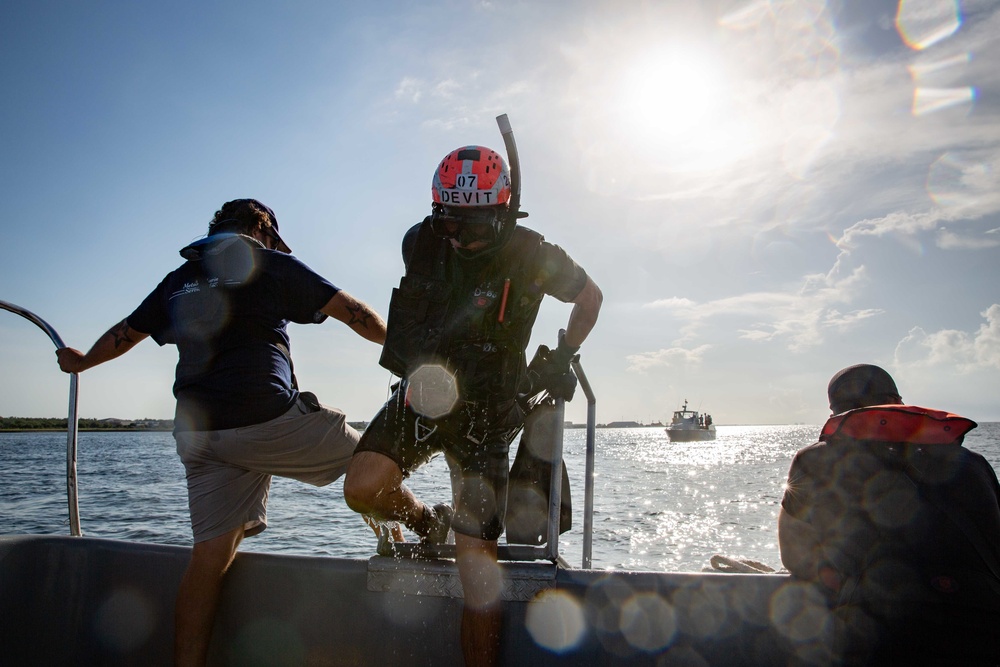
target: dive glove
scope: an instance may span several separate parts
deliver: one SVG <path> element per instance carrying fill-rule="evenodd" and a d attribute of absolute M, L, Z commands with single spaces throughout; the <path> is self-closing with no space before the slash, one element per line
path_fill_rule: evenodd
<path fill-rule="evenodd" d="M 559 330 L 557 349 L 553 350 L 544 349 L 548 353 L 540 373 L 541 384 L 553 398 L 571 401 L 574 395 L 577 382 L 576 376 L 570 368 L 570 364 L 576 357 L 580 346 L 572 347 L 565 342 L 565 330 Z"/>

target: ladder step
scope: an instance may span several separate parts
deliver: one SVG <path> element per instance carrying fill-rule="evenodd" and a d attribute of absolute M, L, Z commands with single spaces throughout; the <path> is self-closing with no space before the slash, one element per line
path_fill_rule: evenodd
<path fill-rule="evenodd" d="M 396 593 L 441 597 L 462 598 L 463 592 L 456 564 L 449 560 L 406 559 L 376 556 L 368 560 L 367 590 L 375 592 Z M 506 601 L 530 601 L 540 592 L 555 587 L 557 565 L 550 563 L 521 563 L 501 562 L 499 565 L 503 575 L 502 599 Z"/>

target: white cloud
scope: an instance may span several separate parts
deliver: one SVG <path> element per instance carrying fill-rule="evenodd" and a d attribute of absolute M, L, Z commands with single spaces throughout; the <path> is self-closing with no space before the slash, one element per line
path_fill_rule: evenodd
<path fill-rule="evenodd" d="M 1000 304 L 994 304 L 980 314 L 987 320 L 974 334 L 952 329 L 928 333 L 916 326 L 897 344 L 895 352 L 895 365 L 901 368 L 926 368 L 945 365 L 950 372 L 969 373 L 989 368 L 1000 370 Z"/>
<path fill-rule="evenodd" d="M 679 310 L 689 310 L 698 307 L 696 303 L 689 299 L 681 297 L 672 297 L 670 298 L 657 300 L 643 305 L 644 308 Z"/>
<path fill-rule="evenodd" d="M 450 100 L 455 96 L 457 92 L 461 90 L 462 86 L 459 82 L 453 79 L 439 81 L 434 87 L 434 91 L 437 96 L 442 98 L 445 100 Z"/>
<path fill-rule="evenodd" d="M 980 326 L 974 342 L 977 358 L 983 364 L 1000 369 L 1000 305 L 995 304 L 980 314 L 988 321 Z"/>
<path fill-rule="evenodd" d="M 879 315 L 885 312 L 881 309 L 868 309 L 858 310 L 843 314 L 835 309 L 830 309 L 826 314 L 824 324 L 829 327 L 842 331 L 850 329 L 862 321 Z"/>
<path fill-rule="evenodd" d="M 789 350 L 799 352 L 822 343 L 828 330 L 843 332 L 870 318 L 883 314 L 881 309 L 865 309 L 843 312 L 836 306 L 850 303 L 867 282 L 865 267 L 859 267 L 843 278 L 838 278 L 836 270 L 827 275 L 817 274 L 805 276 L 801 287 L 797 290 L 750 293 L 698 303 L 686 298 L 673 297 L 645 304 L 646 308 L 668 309 L 673 317 L 686 323 L 682 330 L 686 341 L 692 339 L 707 321 L 714 318 L 740 316 L 750 318 L 751 322 L 737 329 L 740 338 L 755 342 L 784 341 Z"/>
<path fill-rule="evenodd" d="M 415 78 L 409 77 L 404 77 L 397 85 L 394 94 L 397 99 L 404 100 L 415 104 L 420 102 L 423 92 L 423 82 Z"/>
<path fill-rule="evenodd" d="M 981 250 L 1000 246 L 1000 238 L 988 238 L 965 236 L 956 233 L 945 229 L 940 229 L 936 241 L 937 246 L 943 249 L 958 249 Z"/>
<path fill-rule="evenodd" d="M 659 367 L 673 367 L 696 366 L 702 363 L 705 353 L 712 347 L 709 345 L 702 345 L 693 349 L 688 349 L 677 347 L 632 355 L 627 356 L 628 365 L 627 371 L 643 373 L 651 369 Z"/>
<path fill-rule="evenodd" d="M 890 234 L 907 236 L 935 229 L 944 217 L 940 210 L 931 210 L 918 213 L 913 213 L 902 211 L 894 211 L 882 217 L 862 220 L 852 225 L 844 231 L 837 243 L 840 248 L 847 250 L 857 246 L 867 236 L 882 237 Z"/>

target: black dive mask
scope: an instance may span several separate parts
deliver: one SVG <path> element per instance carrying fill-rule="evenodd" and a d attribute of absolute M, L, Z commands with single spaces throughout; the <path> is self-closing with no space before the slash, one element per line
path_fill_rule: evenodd
<path fill-rule="evenodd" d="M 439 237 L 449 239 L 456 239 L 461 246 L 467 246 L 477 241 L 482 241 L 492 246 L 498 239 L 501 225 L 500 211 L 495 208 L 467 208 L 435 206 L 430 221 L 432 232 Z"/>

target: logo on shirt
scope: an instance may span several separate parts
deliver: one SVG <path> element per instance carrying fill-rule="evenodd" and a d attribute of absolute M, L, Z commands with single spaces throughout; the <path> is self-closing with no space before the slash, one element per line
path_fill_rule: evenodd
<path fill-rule="evenodd" d="M 181 289 L 180 289 L 171 294 L 169 298 L 172 299 L 186 295 L 201 292 L 200 282 L 196 280 L 195 281 L 185 282 Z"/>
<path fill-rule="evenodd" d="M 486 308 L 497 298 L 498 294 L 493 290 L 488 287 L 484 287 L 480 286 L 475 289 L 473 293 L 473 303 L 476 308 Z"/>

